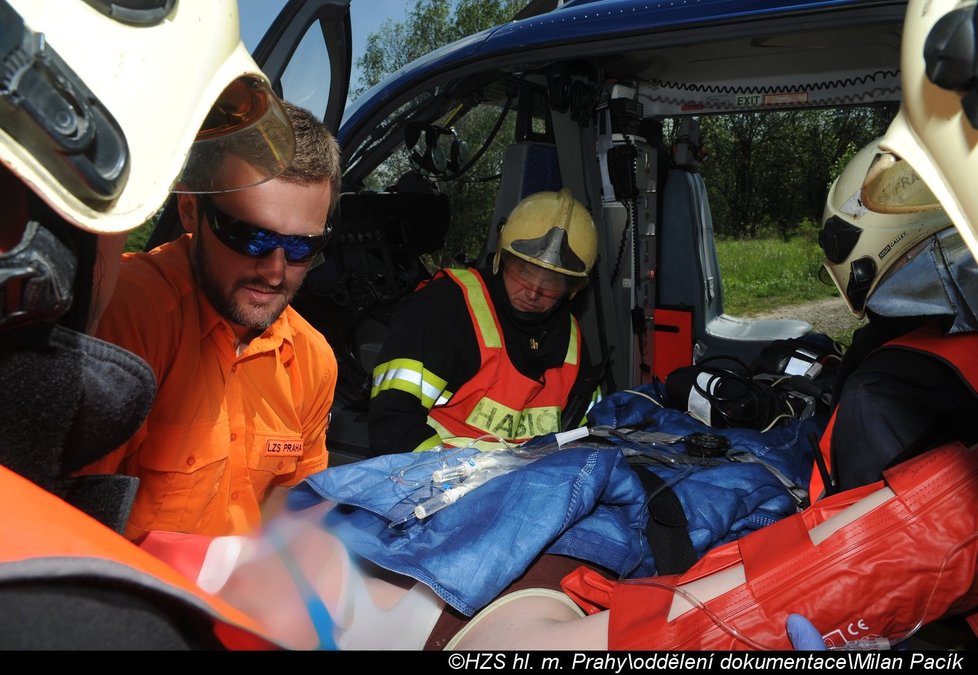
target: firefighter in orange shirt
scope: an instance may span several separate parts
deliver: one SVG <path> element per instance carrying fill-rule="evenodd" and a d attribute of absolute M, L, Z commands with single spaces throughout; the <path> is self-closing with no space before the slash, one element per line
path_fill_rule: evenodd
<path fill-rule="evenodd" d="M 275 513 L 288 487 L 327 466 L 325 438 L 337 372 L 335 358 L 325 338 L 288 305 L 328 238 L 327 220 L 339 194 L 339 149 L 330 132 L 305 109 L 285 103 L 297 142 L 294 161 L 280 176 L 246 189 L 206 195 L 178 194 L 178 213 L 187 234 L 150 252 L 124 255 L 118 288 L 104 314 L 97 335 L 146 359 L 156 375 L 158 395 L 146 422 L 131 440 L 97 463 L 85 468 L 86 474 L 123 473 L 141 480 L 125 534 L 134 539 L 154 529 L 217 535 L 249 533 L 261 524 L 263 511 Z M 253 169 L 238 162 L 226 162 L 218 180 L 246 178 Z"/>

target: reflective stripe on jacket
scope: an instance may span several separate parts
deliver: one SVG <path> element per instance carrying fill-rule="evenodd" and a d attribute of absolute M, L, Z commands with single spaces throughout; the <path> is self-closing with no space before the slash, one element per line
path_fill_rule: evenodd
<path fill-rule="evenodd" d="M 445 445 L 457 447 L 468 445 L 483 436 L 494 436 L 513 443 L 520 443 L 530 438 L 561 430 L 561 411 L 566 404 L 580 367 L 581 339 L 577 320 L 569 314 L 570 336 L 567 353 L 562 366 L 546 370 L 539 381 L 529 378 L 518 371 L 507 354 L 501 327 L 484 282 L 479 275 L 469 270 L 445 270 L 448 277 L 461 287 L 479 343 L 481 365 L 477 375 L 461 386 L 446 403 L 437 402 L 429 413 L 428 422 L 440 435 Z M 492 438 L 487 445 L 495 448 L 501 445 Z"/>

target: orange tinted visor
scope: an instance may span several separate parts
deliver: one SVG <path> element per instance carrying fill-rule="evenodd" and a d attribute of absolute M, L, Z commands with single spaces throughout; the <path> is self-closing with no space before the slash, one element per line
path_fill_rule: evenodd
<path fill-rule="evenodd" d="M 941 205 L 938 199 L 907 162 L 891 153 L 881 153 L 876 156 L 871 164 L 864 181 L 861 193 L 861 199 L 865 207 L 877 213 L 892 214 L 914 213 L 938 209 Z"/>
<path fill-rule="evenodd" d="M 249 76 L 238 78 L 223 91 L 208 114 L 193 144 L 182 176 L 173 192 L 192 193 L 217 193 L 238 190 L 263 183 L 278 176 L 291 164 L 295 151 L 295 141 L 293 131 L 283 104 L 262 79 Z"/>

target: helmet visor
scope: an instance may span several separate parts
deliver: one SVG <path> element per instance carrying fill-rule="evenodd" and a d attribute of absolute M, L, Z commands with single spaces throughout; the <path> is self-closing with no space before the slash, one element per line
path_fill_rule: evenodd
<path fill-rule="evenodd" d="M 189 193 L 216 193 L 234 191 L 260 184 L 279 176 L 291 163 L 295 150 L 295 141 L 291 125 L 281 102 L 264 81 L 258 78 L 247 76 L 236 79 L 224 90 L 210 111 L 191 149 L 182 177 L 174 188 L 174 192 Z"/>
<path fill-rule="evenodd" d="M 577 275 L 586 275 L 588 269 L 586 264 L 573 250 L 569 245 L 567 231 L 559 227 L 554 226 L 542 236 L 532 239 L 515 239 L 510 245 L 512 251 L 527 259 L 535 260 L 541 265 Z"/>
<path fill-rule="evenodd" d="M 580 289 L 586 283 L 586 279 L 569 276 L 545 267 L 540 266 L 506 252 L 503 253 L 503 274 L 511 278 L 514 283 L 526 290 L 534 292 L 551 299 L 559 299 Z"/>
<path fill-rule="evenodd" d="M 907 162 L 891 153 L 878 153 L 869 168 L 862 189 L 862 200 L 865 207 L 875 212 L 890 214 L 913 213 L 934 210 L 940 207 L 940 202 L 922 179 L 918 176 Z"/>

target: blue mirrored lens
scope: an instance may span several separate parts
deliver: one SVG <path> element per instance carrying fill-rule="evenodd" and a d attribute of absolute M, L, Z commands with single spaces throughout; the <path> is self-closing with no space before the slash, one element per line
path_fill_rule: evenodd
<path fill-rule="evenodd" d="M 244 222 L 225 213 L 219 209 L 208 199 L 205 205 L 209 222 L 212 230 L 220 241 L 236 252 L 253 258 L 263 258 L 279 248 L 283 249 L 287 261 L 291 263 L 307 262 L 317 255 L 325 246 L 327 235 L 316 236 L 284 235 Z"/>
<path fill-rule="evenodd" d="M 321 237 L 310 237 L 294 235 L 284 235 L 259 228 L 237 221 L 235 229 L 241 230 L 244 225 L 249 231 L 236 233 L 236 238 L 240 240 L 246 249 L 246 254 L 255 257 L 264 257 L 280 247 L 284 250 L 287 261 L 296 262 L 307 260 L 316 255 L 321 247 Z"/>

